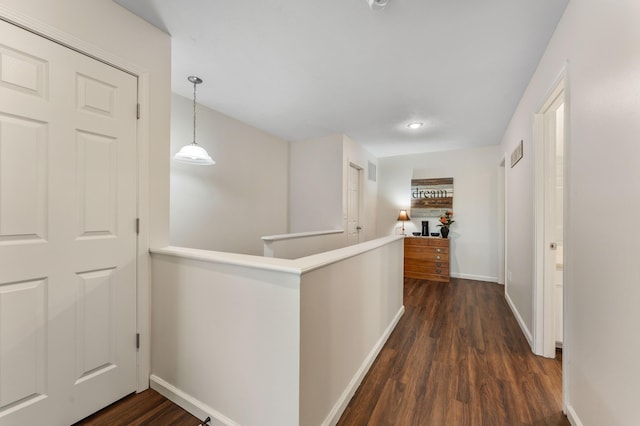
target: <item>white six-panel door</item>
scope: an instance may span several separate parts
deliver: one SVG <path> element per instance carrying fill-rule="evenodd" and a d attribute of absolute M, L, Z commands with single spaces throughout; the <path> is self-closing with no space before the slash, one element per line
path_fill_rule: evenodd
<path fill-rule="evenodd" d="M 136 231 L 136 124 L 137 78 L 5 22 L 0 21 L 0 425 L 68 425 L 136 390 Z"/>

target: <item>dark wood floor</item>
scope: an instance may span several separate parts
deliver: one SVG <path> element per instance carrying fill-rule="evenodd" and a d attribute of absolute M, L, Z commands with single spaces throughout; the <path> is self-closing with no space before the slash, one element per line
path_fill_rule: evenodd
<path fill-rule="evenodd" d="M 565 426 L 570 424 L 561 411 L 561 354 L 554 360 L 534 356 L 504 299 L 503 287 L 492 283 L 453 279 L 449 284 L 406 279 L 404 303 L 406 311 L 339 421 L 339 426 L 380 425 L 453 426 L 463 425 L 508 426 Z M 198 426 L 200 421 L 150 389 L 138 395 L 132 395 L 75 425 L 155 425 Z"/>
<path fill-rule="evenodd" d="M 534 356 L 505 301 L 502 286 L 490 283 L 455 279 L 449 284 L 405 279 L 405 313 L 340 419 L 338 425 L 417 425 L 423 426 L 474 425 L 510 426 L 525 425 L 571 425 L 561 411 L 561 354 L 554 360 Z"/>
<path fill-rule="evenodd" d="M 166 426 L 200 426 L 201 421 L 170 401 L 165 398 L 154 390 L 150 389 L 138 394 L 132 394 L 72 426 L 141 426 L 145 425 Z"/>

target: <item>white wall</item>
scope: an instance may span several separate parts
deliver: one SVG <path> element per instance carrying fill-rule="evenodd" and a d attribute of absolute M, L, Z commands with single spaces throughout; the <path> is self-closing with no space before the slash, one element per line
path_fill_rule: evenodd
<path fill-rule="evenodd" d="M 343 151 L 341 134 L 322 138 L 290 143 L 290 191 L 289 210 L 290 214 L 289 233 L 342 229 L 342 213 Z"/>
<path fill-rule="evenodd" d="M 348 176 L 349 166 L 353 164 L 362 169 L 362 183 L 361 236 L 361 242 L 376 238 L 377 182 L 368 179 L 368 162 L 377 165 L 377 159 L 359 144 L 344 135 L 332 135 L 326 137 L 291 143 L 290 210 L 290 233 L 339 229 L 347 229 L 347 210 Z"/>
<path fill-rule="evenodd" d="M 171 228 L 170 239 L 172 245 L 245 254 L 261 255 L 263 251 L 261 236 L 286 233 L 288 217 L 288 182 L 289 146 L 287 142 L 199 104 L 197 110 L 197 130 L 196 141 L 205 148 L 216 162 L 214 166 L 197 166 L 171 161 Z M 193 100 L 174 94 L 172 98 L 171 156 L 186 144 L 191 143 L 193 128 Z M 206 90 L 205 81 L 197 90 Z"/>
<path fill-rule="evenodd" d="M 508 127 L 501 145 L 503 152 L 510 153 L 520 139 L 525 139 L 525 158 L 513 169 L 508 169 L 508 206 L 509 238 L 507 247 L 509 267 L 513 272 L 513 282 L 508 282 L 508 291 L 516 308 L 529 327 L 532 323 L 533 261 L 532 249 L 533 221 L 532 152 L 533 117 L 567 62 L 569 107 L 568 116 L 568 214 L 565 244 L 565 389 L 568 412 L 574 424 L 595 425 L 625 425 L 640 424 L 638 401 L 640 390 L 639 286 L 640 227 L 636 226 L 634 218 L 640 217 L 640 198 L 637 194 L 640 183 L 640 56 L 638 52 L 640 3 L 635 0 L 604 2 L 597 0 L 581 0 L 570 3 Z M 606 224 L 593 219 L 598 217 L 607 218 Z M 619 231 L 608 233 L 610 223 Z"/>
<path fill-rule="evenodd" d="M 451 275 L 457 277 L 487 281 L 497 281 L 498 219 L 498 166 L 500 159 L 498 145 L 483 148 L 427 153 L 383 158 L 379 159 L 378 212 L 378 232 L 380 236 L 393 234 L 400 223 L 396 221 L 400 209 L 407 209 L 410 213 L 411 185 L 411 178 L 431 178 L 454 177 L 454 196 L 453 207 L 455 223 L 451 227 Z M 412 231 L 421 231 L 421 220 L 429 220 L 430 232 L 439 232 L 437 218 L 412 218 L 411 222 L 405 222 L 405 232 L 408 236 Z"/>

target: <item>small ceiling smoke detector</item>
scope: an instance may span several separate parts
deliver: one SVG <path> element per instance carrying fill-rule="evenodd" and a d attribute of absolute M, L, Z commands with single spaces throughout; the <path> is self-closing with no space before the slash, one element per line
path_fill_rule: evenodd
<path fill-rule="evenodd" d="M 379 10 L 385 8 L 387 5 L 389 0 L 367 0 L 367 2 L 369 6 L 372 10 Z"/>

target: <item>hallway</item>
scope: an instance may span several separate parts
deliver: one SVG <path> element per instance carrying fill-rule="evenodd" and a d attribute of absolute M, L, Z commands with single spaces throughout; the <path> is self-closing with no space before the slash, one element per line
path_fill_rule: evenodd
<path fill-rule="evenodd" d="M 406 311 L 348 406 L 338 424 L 342 426 L 365 425 L 414 425 L 418 426 L 469 425 L 515 426 L 520 425 L 570 425 L 561 410 L 561 353 L 555 361 L 533 355 L 504 298 L 503 287 L 497 284 L 453 278 L 450 284 L 405 279 L 404 302 Z"/>

